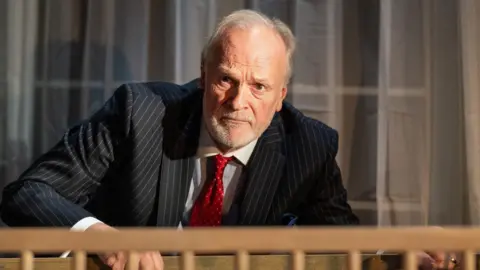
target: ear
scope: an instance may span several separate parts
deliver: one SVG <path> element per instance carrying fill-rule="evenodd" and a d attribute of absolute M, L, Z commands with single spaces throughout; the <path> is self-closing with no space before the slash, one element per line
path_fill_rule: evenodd
<path fill-rule="evenodd" d="M 286 86 L 282 88 L 280 98 L 278 101 L 278 104 L 276 106 L 276 111 L 279 112 L 281 110 L 283 102 L 286 97 L 288 90 Z"/>

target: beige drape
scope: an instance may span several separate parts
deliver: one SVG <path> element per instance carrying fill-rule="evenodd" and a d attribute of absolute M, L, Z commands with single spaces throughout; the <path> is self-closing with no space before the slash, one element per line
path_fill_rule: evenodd
<path fill-rule="evenodd" d="M 463 79 L 463 112 L 465 127 L 465 143 L 466 147 L 465 156 L 465 162 L 466 172 L 465 176 L 467 195 L 464 197 L 468 221 L 476 225 L 480 224 L 480 131 L 480 31 L 480 2 L 473 0 L 462 0 L 460 6 L 461 23 L 460 26 L 461 30 Z"/>

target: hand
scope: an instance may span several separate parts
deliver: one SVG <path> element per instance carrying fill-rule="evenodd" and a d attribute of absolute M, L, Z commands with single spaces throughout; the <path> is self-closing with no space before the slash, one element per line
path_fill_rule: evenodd
<path fill-rule="evenodd" d="M 419 252 L 417 255 L 420 269 L 430 270 L 431 269 L 458 269 L 454 267 L 458 266 L 449 259 L 453 258 L 458 259 L 458 257 L 453 254 L 448 253 L 444 252 Z"/>
<path fill-rule="evenodd" d="M 164 270 L 164 265 L 163 260 L 159 252 L 143 252 L 139 254 L 139 270 Z M 112 269 L 117 270 L 121 270 L 125 269 L 128 259 L 128 253 L 121 251 L 117 252 L 107 252 L 103 254 L 97 254 L 103 263 L 107 265 Z M 118 230 L 103 223 L 96 223 L 88 228 L 87 231 L 116 231 Z"/>
<path fill-rule="evenodd" d="M 139 254 L 139 270 L 163 270 L 164 266 L 162 258 L 159 252 L 143 252 Z M 113 270 L 121 270 L 125 269 L 128 259 L 128 254 L 125 252 L 116 252 L 112 253 L 107 253 L 99 256 L 101 260 Z"/>

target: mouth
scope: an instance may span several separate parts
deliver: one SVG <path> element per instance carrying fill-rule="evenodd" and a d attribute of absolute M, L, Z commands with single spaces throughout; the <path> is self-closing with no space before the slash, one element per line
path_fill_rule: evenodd
<path fill-rule="evenodd" d="M 248 124 L 248 121 L 241 120 L 232 118 L 224 117 L 221 119 L 225 122 L 226 122 L 239 125 L 242 124 Z"/>

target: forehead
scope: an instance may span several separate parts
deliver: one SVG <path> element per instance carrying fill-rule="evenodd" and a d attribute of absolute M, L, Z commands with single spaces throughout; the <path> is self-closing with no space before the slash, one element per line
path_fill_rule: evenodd
<path fill-rule="evenodd" d="M 223 36 L 222 40 L 220 41 L 217 53 L 221 64 L 225 65 L 231 68 L 239 68 L 243 67 L 256 68 L 261 68 L 261 70 L 268 68 L 274 68 L 283 67 L 286 63 L 286 49 L 281 37 L 272 30 L 266 27 L 255 27 L 248 29 L 244 29 L 236 28 L 228 30 Z"/>

